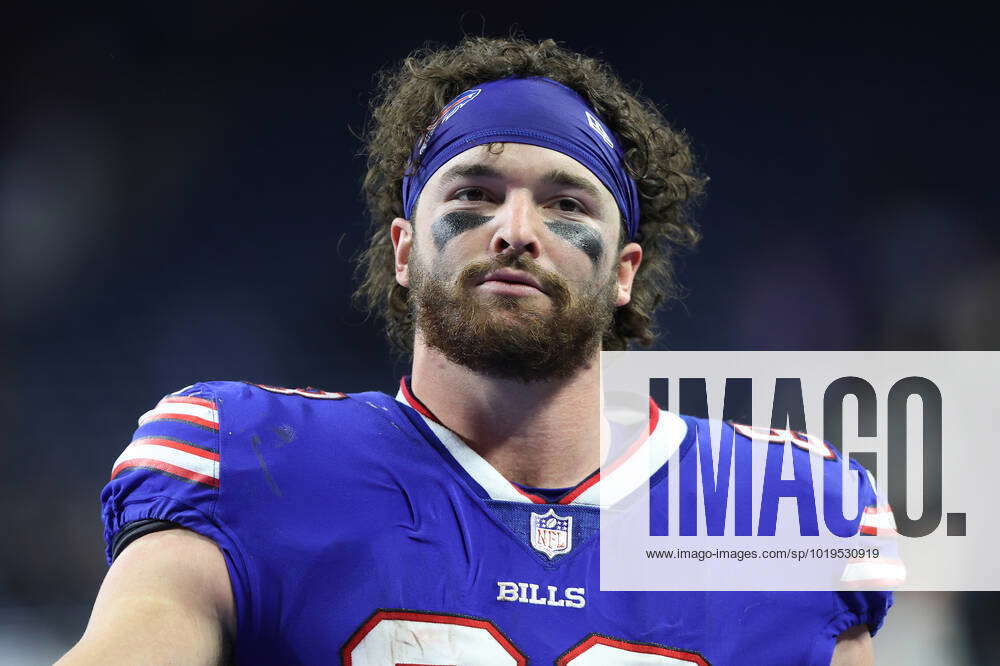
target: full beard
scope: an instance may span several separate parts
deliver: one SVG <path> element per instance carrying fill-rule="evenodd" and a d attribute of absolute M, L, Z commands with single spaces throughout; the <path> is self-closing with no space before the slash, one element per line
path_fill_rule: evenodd
<path fill-rule="evenodd" d="M 546 271 L 525 255 L 502 255 L 494 259 L 478 261 L 467 266 L 451 284 L 411 263 L 411 302 L 417 326 L 427 345 L 438 350 L 453 362 L 485 375 L 527 383 L 568 377 L 591 363 L 614 316 L 617 283 L 614 274 L 576 296 L 559 275 Z M 503 294 L 476 295 L 473 291 L 486 275 L 502 268 L 511 268 L 531 274 L 540 284 L 551 302 L 548 311 L 540 311 L 524 298 Z"/>

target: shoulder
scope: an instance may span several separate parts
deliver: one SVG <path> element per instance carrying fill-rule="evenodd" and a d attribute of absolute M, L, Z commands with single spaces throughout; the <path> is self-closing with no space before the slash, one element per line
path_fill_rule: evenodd
<path fill-rule="evenodd" d="M 386 453 L 388 447 L 398 451 L 406 427 L 393 399 L 382 393 L 353 394 L 309 388 L 286 388 L 241 381 L 202 381 L 167 394 L 152 403 L 139 417 L 131 439 L 116 452 L 109 479 L 100 494 L 108 563 L 134 538 L 164 527 L 164 523 L 184 527 L 217 542 L 226 552 L 236 552 L 239 523 L 232 522 L 245 508 L 272 501 L 296 486 L 311 488 L 317 483 L 351 482 L 359 469 L 372 470 L 398 457 Z"/>
<path fill-rule="evenodd" d="M 275 463 L 300 464 L 316 455 L 321 458 L 363 456 L 372 437 L 391 440 L 405 430 L 406 419 L 395 399 L 383 393 L 373 391 L 353 393 L 308 387 L 296 388 L 244 381 L 206 381 L 164 398 L 157 409 L 172 410 L 179 401 L 197 401 L 198 405 L 182 406 L 192 412 L 202 408 L 211 410 L 204 418 L 216 418 L 222 471 L 232 474 L 243 468 L 255 469 L 259 468 L 262 451 L 270 451 Z"/>
<path fill-rule="evenodd" d="M 185 527 L 219 542 L 225 539 L 213 518 L 219 495 L 221 442 L 220 431 L 220 395 L 210 383 L 197 383 L 165 395 L 139 416 L 131 439 L 118 455 L 111 467 L 110 478 L 102 490 L 101 497 L 108 562 L 112 561 L 127 543 L 164 523 Z"/>
<path fill-rule="evenodd" d="M 206 381 L 196 383 L 164 396 L 149 410 L 140 417 L 138 423 L 140 429 L 155 424 L 158 430 L 195 427 L 224 434 L 253 422 L 268 418 L 272 412 L 293 409 L 298 406 L 303 414 L 325 410 L 348 398 L 349 394 L 312 388 L 287 388 L 244 381 Z"/>
<path fill-rule="evenodd" d="M 836 462 L 840 460 L 840 456 L 837 450 L 824 440 L 809 433 L 788 429 L 782 429 L 747 425 L 726 421 L 723 425 L 734 433 L 738 440 L 749 444 L 766 445 L 773 444 L 790 445 L 799 451 L 815 456 L 829 462 Z"/>
<path fill-rule="evenodd" d="M 225 433 L 226 437 L 235 438 L 252 431 L 264 437 L 266 432 L 291 442 L 293 438 L 301 444 L 337 443 L 342 447 L 351 445 L 367 434 L 385 434 L 386 429 L 400 431 L 399 424 L 405 420 L 399 404 L 393 397 L 377 391 L 357 392 L 334 391 L 310 387 L 292 388 L 247 382 L 223 382 L 229 397 L 223 397 L 223 422 L 231 426 Z"/>
<path fill-rule="evenodd" d="M 820 437 L 803 431 L 755 426 L 683 416 L 688 425 L 689 437 L 693 433 L 699 457 L 710 455 L 715 459 L 728 460 L 729 455 L 738 471 L 741 466 L 758 470 L 766 486 L 770 480 L 778 482 L 770 486 L 789 493 L 800 487 L 802 492 L 820 489 L 829 507 L 840 506 L 842 496 L 853 500 L 856 494 L 859 509 L 864 509 L 864 520 L 861 527 L 889 510 L 880 504 L 873 475 L 854 459 L 845 459 L 837 448 Z M 835 531 L 841 533 L 857 530 L 860 517 L 854 521 L 846 521 Z M 851 472 L 844 476 L 843 471 L 845 466 Z M 786 464 L 792 469 L 783 471 Z"/>
<path fill-rule="evenodd" d="M 310 425 L 329 426 L 331 419 L 343 426 L 346 421 L 356 423 L 368 421 L 378 413 L 389 413 L 389 406 L 395 401 L 385 394 L 375 392 L 351 393 L 309 387 L 295 388 L 245 381 L 204 381 L 192 385 L 164 397 L 149 414 L 175 413 L 180 412 L 191 416 L 186 420 L 202 425 L 213 425 L 225 439 L 276 422 Z"/>
<path fill-rule="evenodd" d="M 738 448 L 759 451 L 762 456 L 783 456 L 786 448 L 797 459 L 822 461 L 824 471 L 835 469 L 839 471 L 843 458 L 839 450 L 829 442 L 811 433 L 789 429 L 755 426 L 728 421 L 717 421 L 687 416 L 683 416 L 690 431 L 694 431 L 698 439 L 705 443 L 717 438 L 724 443 L 729 443 Z M 853 459 L 848 459 L 847 463 L 851 469 L 863 474 L 870 482 L 870 476 L 863 466 Z"/>
<path fill-rule="evenodd" d="M 109 547 L 123 525 L 139 520 L 168 520 L 197 531 L 214 520 L 220 496 L 240 487 L 236 482 L 243 472 L 257 470 L 263 441 L 275 447 L 298 439 L 302 454 L 294 457 L 300 463 L 309 459 L 308 447 L 331 443 L 331 439 L 370 418 L 375 411 L 366 406 L 367 414 L 361 414 L 356 401 L 348 400 L 346 394 L 314 389 L 288 389 L 236 381 L 209 381 L 196 383 L 165 395 L 139 416 L 133 435 L 112 464 L 110 478 L 101 495 Z"/>

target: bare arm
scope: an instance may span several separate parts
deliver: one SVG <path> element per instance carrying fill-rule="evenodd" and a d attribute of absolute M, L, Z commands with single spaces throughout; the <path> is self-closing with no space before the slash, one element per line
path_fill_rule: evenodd
<path fill-rule="evenodd" d="M 855 625 L 838 636 L 832 659 L 831 666 L 873 666 L 875 662 L 873 644 L 867 625 Z"/>
<path fill-rule="evenodd" d="M 173 529 L 145 535 L 127 547 L 114 562 L 101 586 L 86 631 L 76 646 L 57 663 L 61 666 L 120 663 L 207 665 L 225 662 L 235 627 L 234 603 L 227 569 L 223 555 L 214 542 L 189 530 Z"/>

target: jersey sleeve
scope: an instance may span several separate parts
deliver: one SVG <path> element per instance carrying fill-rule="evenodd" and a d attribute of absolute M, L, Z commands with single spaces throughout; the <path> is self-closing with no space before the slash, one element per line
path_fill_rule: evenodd
<path fill-rule="evenodd" d="M 111 478 L 101 493 L 106 553 L 109 564 L 120 549 L 120 537 L 145 533 L 164 521 L 190 529 L 215 541 L 223 551 L 232 550 L 231 537 L 215 518 L 220 489 L 220 435 L 219 400 L 207 385 L 197 384 L 166 396 L 139 418 L 132 440 L 113 464 Z"/>
<path fill-rule="evenodd" d="M 866 624 L 873 637 L 882 625 L 893 600 L 892 592 L 886 589 L 871 589 L 880 587 L 885 588 L 899 585 L 905 577 L 905 569 L 899 557 L 895 541 L 895 526 L 889 506 L 880 501 L 872 475 L 852 459 L 851 468 L 859 470 L 861 513 L 858 530 L 859 534 L 875 537 L 864 541 L 862 545 L 870 546 L 865 550 L 878 550 L 878 557 L 858 558 L 847 563 L 841 581 L 860 589 L 838 592 L 838 598 L 843 609 L 840 615 L 834 620 L 833 627 L 837 634 L 857 624 Z"/>
<path fill-rule="evenodd" d="M 880 503 L 871 474 L 854 460 L 848 460 L 859 481 L 858 494 L 860 516 L 856 520 L 856 535 L 878 535 L 874 538 L 854 536 L 849 540 L 850 546 L 864 550 L 875 549 L 879 551 L 879 558 L 856 558 L 848 561 L 841 576 L 842 588 L 835 592 L 831 615 L 825 627 L 814 640 L 808 664 L 829 664 L 836 646 L 837 637 L 852 627 L 865 624 L 873 637 L 880 629 L 893 602 L 893 593 L 886 588 L 897 585 L 902 581 L 893 577 L 905 575 L 894 544 L 893 533 L 883 529 L 873 530 L 873 516 L 878 515 L 877 524 L 892 523 L 888 506 Z"/>

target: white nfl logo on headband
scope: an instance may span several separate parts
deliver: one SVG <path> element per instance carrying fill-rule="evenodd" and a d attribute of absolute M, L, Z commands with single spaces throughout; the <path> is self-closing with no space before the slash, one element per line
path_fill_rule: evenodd
<path fill-rule="evenodd" d="M 589 126 L 597 132 L 597 133 L 610 148 L 614 149 L 614 145 L 603 125 L 595 116 L 588 111 L 585 111 L 585 113 Z"/>

